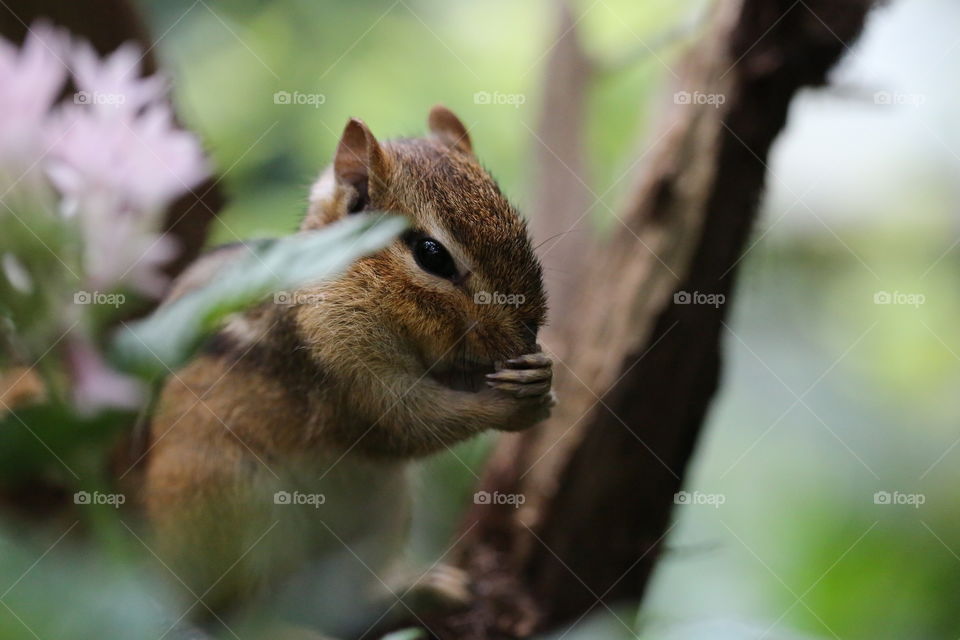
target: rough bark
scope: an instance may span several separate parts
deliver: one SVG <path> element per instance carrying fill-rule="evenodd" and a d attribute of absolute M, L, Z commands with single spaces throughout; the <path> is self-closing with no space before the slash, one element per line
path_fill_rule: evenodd
<path fill-rule="evenodd" d="M 503 439 L 489 463 L 480 489 L 525 496 L 525 506 L 475 504 L 466 517 L 458 561 L 477 582 L 477 602 L 466 610 L 426 621 L 438 637 L 465 639 L 521 637 L 577 620 L 599 606 L 642 597 L 667 529 L 675 492 L 679 490 L 720 375 L 720 329 L 731 303 L 736 267 L 757 214 L 770 146 L 785 124 L 790 101 L 800 87 L 823 84 L 827 73 L 859 33 L 871 4 L 868 0 L 741 0 L 719 3 L 709 30 L 684 64 L 678 91 L 724 96 L 723 104 L 670 104 L 633 194 L 619 216 L 622 222 L 608 242 L 591 256 L 590 268 L 578 286 L 576 340 L 569 333 L 563 362 L 557 362 L 559 406 L 554 418 L 531 432 Z M 725 304 L 674 304 L 674 292 L 723 295 Z"/>

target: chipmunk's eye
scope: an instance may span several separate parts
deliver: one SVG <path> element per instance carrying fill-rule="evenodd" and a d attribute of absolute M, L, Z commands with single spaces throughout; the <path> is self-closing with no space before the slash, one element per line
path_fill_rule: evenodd
<path fill-rule="evenodd" d="M 454 278 L 457 274 L 456 266 L 451 256 L 441 243 L 431 238 L 419 238 L 413 245 L 413 255 L 418 265 L 429 273 L 447 279 Z"/>

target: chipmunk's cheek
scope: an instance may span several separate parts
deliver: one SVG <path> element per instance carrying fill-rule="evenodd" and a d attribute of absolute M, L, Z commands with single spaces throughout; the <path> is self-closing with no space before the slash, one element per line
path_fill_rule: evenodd
<path fill-rule="evenodd" d="M 431 371 L 430 376 L 441 384 L 453 390 L 474 393 L 487 389 L 487 375 L 495 370 L 492 366 L 468 364 L 444 367 L 436 371 Z"/>
<path fill-rule="evenodd" d="M 486 315 L 478 318 L 465 336 L 467 351 L 473 355 L 476 360 L 491 361 L 501 360 L 520 354 L 518 342 L 510 335 L 509 328 L 500 318 L 492 315 Z"/>

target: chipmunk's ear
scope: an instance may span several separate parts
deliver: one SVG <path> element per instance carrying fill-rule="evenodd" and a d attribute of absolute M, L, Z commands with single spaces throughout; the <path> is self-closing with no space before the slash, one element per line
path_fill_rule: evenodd
<path fill-rule="evenodd" d="M 353 118 L 348 121 L 337 147 L 333 165 L 322 172 L 311 189 L 307 214 L 301 224 L 301 229 L 316 229 L 341 218 L 345 215 L 361 211 L 368 206 L 372 197 L 386 189 L 388 172 L 388 159 L 376 138 L 361 120 Z"/>
<path fill-rule="evenodd" d="M 338 145 L 334 161 L 334 177 L 338 184 L 351 186 L 357 193 L 347 207 L 348 214 L 363 210 L 369 202 L 371 193 L 384 188 L 387 174 L 387 161 L 380 144 L 363 121 L 351 117 L 345 128 Z"/>
<path fill-rule="evenodd" d="M 472 153 L 472 145 L 466 128 L 460 120 L 452 111 L 441 105 L 436 105 L 431 109 L 428 119 L 429 130 L 442 141 L 449 146 L 457 148 L 467 153 Z"/>

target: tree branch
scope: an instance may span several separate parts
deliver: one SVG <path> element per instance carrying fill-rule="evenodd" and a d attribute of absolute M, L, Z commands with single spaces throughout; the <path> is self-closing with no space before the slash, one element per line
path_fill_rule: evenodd
<path fill-rule="evenodd" d="M 589 240 L 591 192 L 589 187 L 585 155 L 586 100 L 593 75 L 593 67 L 580 42 L 577 22 L 568 0 L 557 0 L 552 5 L 557 15 L 557 37 L 547 58 L 541 110 L 533 141 L 536 164 L 533 205 L 531 211 L 533 236 L 543 240 L 538 249 L 544 269 L 544 279 L 550 303 L 550 320 L 548 328 L 552 335 L 563 333 L 576 290 L 577 276 L 583 268 L 583 243 Z"/>
<path fill-rule="evenodd" d="M 622 226 L 595 254 L 577 293 L 576 340 L 568 333 L 565 361 L 558 363 L 559 408 L 553 418 L 533 431 L 501 440 L 486 471 L 481 490 L 524 494 L 525 506 L 474 504 L 463 525 L 473 529 L 460 546 L 459 562 L 477 582 L 478 601 L 469 609 L 428 622 L 439 637 L 465 639 L 522 637 L 576 620 L 601 604 L 641 598 L 666 533 L 674 494 L 680 487 L 719 377 L 721 328 L 730 302 L 738 262 L 755 220 L 770 146 L 784 126 L 792 97 L 802 86 L 822 84 L 829 70 L 861 31 L 870 0 L 742 0 L 719 3 L 709 31 L 684 64 L 680 89 L 689 93 L 689 103 L 670 105 L 633 196 L 620 214 Z M 674 304 L 675 291 L 712 295 L 723 304 Z"/>

